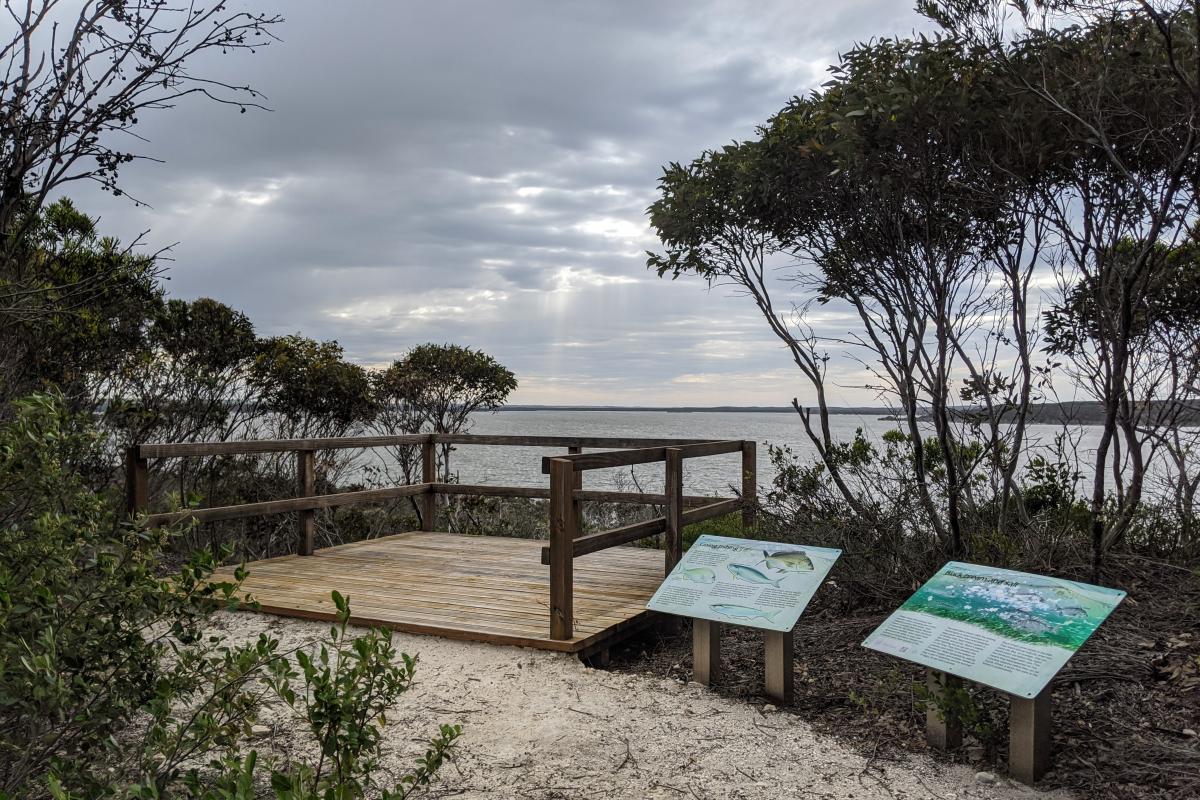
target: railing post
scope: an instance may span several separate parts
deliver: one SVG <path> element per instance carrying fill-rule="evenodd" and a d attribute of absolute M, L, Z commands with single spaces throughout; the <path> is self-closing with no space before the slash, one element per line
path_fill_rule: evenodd
<path fill-rule="evenodd" d="M 431 433 L 422 445 L 422 482 L 430 485 L 430 491 L 425 494 L 421 495 L 421 527 L 423 531 L 434 531 L 436 527 L 437 501 L 437 495 L 432 486 L 437 482 L 436 465 L 436 448 L 433 436 Z"/>
<path fill-rule="evenodd" d="M 742 442 L 742 523 L 743 533 L 750 533 L 755 526 L 757 517 L 757 475 L 756 442 L 747 440 Z"/>
<path fill-rule="evenodd" d="M 573 499 L 572 501 L 574 506 L 576 523 L 575 534 L 577 536 L 581 534 L 584 529 L 582 503 Z M 583 471 L 577 470 L 573 472 L 574 478 L 573 485 L 573 489 L 577 491 L 582 490 L 583 486 Z M 573 455 L 581 454 L 584 448 L 577 446 L 570 446 L 568 449 L 568 454 Z"/>
<path fill-rule="evenodd" d="M 136 444 L 127 448 L 126 457 L 126 508 L 128 515 L 132 517 L 145 512 L 149 510 L 149 469 L 148 460 L 140 456 L 139 448 Z"/>
<path fill-rule="evenodd" d="M 550 462 L 550 630 L 550 639 L 569 640 L 573 635 L 573 553 L 575 533 L 575 510 L 572 493 L 574 484 L 574 465 L 566 459 L 555 459 Z"/>
<path fill-rule="evenodd" d="M 299 497 L 312 497 L 315 493 L 315 450 L 300 450 L 296 452 L 297 462 L 297 492 Z M 300 556 L 312 556 L 315 548 L 315 537 L 316 511 L 312 509 L 297 511 L 297 532 L 298 538 L 297 551 Z"/>
<path fill-rule="evenodd" d="M 665 515 L 666 521 L 665 544 L 665 574 L 669 574 L 682 558 L 683 544 L 683 478 L 682 470 L 683 460 L 679 448 L 665 448 L 665 484 L 666 506 Z"/>

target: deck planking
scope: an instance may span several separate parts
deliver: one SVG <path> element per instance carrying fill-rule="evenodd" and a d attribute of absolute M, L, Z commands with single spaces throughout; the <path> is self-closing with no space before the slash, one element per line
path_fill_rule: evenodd
<path fill-rule="evenodd" d="M 543 541 L 432 532 L 409 532 L 318 550 L 311 556 L 287 555 L 246 564 L 249 574 L 241 588 L 267 614 L 331 621 L 337 617 L 330 595 L 335 589 L 349 598 L 352 624 L 388 627 L 396 631 L 584 654 L 592 653 L 648 623 L 651 614 L 644 607 L 664 576 L 664 552 L 647 548 L 616 547 L 574 559 L 574 637 L 563 641 L 550 639 L 549 568 L 541 563 Z M 220 576 L 229 578 L 233 570 L 225 569 Z"/>

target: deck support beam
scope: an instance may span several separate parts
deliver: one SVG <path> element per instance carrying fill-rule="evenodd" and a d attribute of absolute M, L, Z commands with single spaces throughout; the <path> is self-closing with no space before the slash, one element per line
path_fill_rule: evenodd
<path fill-rule="evenodd" d="M 1052 742 L 1052 707 L 1051 690 L 1048 685 L 1037 697 L 1030 699 L 1012 696 L 1010 702 L 1010 737 L 1009 772 L 1014 779 L 1031 786 L 1046 773 L 1050 766 Z"/>
<path fill-rule="evenodd" d="M 593 669 L 607 669 L 611 664 L 611 652 L 609 647 L 604 647 L 587 655 L 581 654 L 581 660 L 584 665 Z"/>
<path fill-rule="evenodd" d="M 553 459 L 550 463 L 551 498 L 550 503 L 550 638 L 558 640 L 570 640 L 573 634 L 573 571 L 576 506 L 573 496 L 575 473 L 573 462 L 563 459 Z"/>
<path fill-rule="evenodd" d="M 765 687 L 767 695 L 782 705 L 790 705 L 794 702 L 793 632 L 765 631 L 764 649 L 765 665 Z"/>
<path fill-rule="evenodd" d="M 296 452 L 297 474 L 297 497 L 311 497 L 315 495 L 315 450 L 301 450 Z M 312 556 L 315 548 L 315 520 L 316 511 L 311 509 L 297 511 L 297 553 L 302 556 Z"/>
<path fill-rule="evenodd" d="M 694 618 L 693 623 L 693 665 L 692 680 L 704 686 L 710 686 L 715 682 L 720 680 L 720 650 L 721 626 L 720 622 Z"/>

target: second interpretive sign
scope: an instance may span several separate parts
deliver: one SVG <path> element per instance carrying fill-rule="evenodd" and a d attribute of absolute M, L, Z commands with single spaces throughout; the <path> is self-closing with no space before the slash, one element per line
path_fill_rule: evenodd
<path fill-rule="evenodd" d="M 1026 698 L 1035 698 L 1126 595 L 1122 591 L 1045 576 L 950 561 L 868 637 L 863 646 Z"/>

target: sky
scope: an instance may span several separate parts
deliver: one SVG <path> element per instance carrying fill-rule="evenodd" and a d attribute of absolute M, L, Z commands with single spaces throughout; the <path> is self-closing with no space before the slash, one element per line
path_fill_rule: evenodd
<path fill-rule="evenodd" d="M 122 186 L 145 206 L 74 187 L 71 194 L 82 209 L 101 218 L 101 231 L 129 241 L 141 233 L 147 251 L 171 246 L 167 288 L 174 298 L 212 297 L 247 313 L 261 335 L 299 334 L 341 343 L 349 359 L 367 366 L 386 365 L 420 342 L 448 342 L 482 349 L 513 370 L 521 384 L 509 402 L 525 404 L 676 405 L 787 405 L 795 395 L 805 402 L 810 390 L 749 299 L 695 279 L 663 280 L 647 269 L 645 251 L 657 248 L 645 214 L 664 165 L 746 137 L 793 96 L 819 87 L 837 54 L 872 36 L 906 35 L 931 28 L 904 0 L 689 2 L 524 2 L 323 2 L 291 0 L 275 5 L 251 2 L 230 5 L 283 13 L 278 42 L 253 54 L 235 54 L 201 66 L 209 74 L 251 84 L 265 95 L 268 112 L 247 112 L 198 101 L 144 116 L 140 153 L 160 160 L 126 167 Z M 867 405 L 874 400 L 850 362 L 833 370 L 832 404 Z M 816 321 L 818 331 L 835 337 L 851 325 L 835 309 Z"/>

